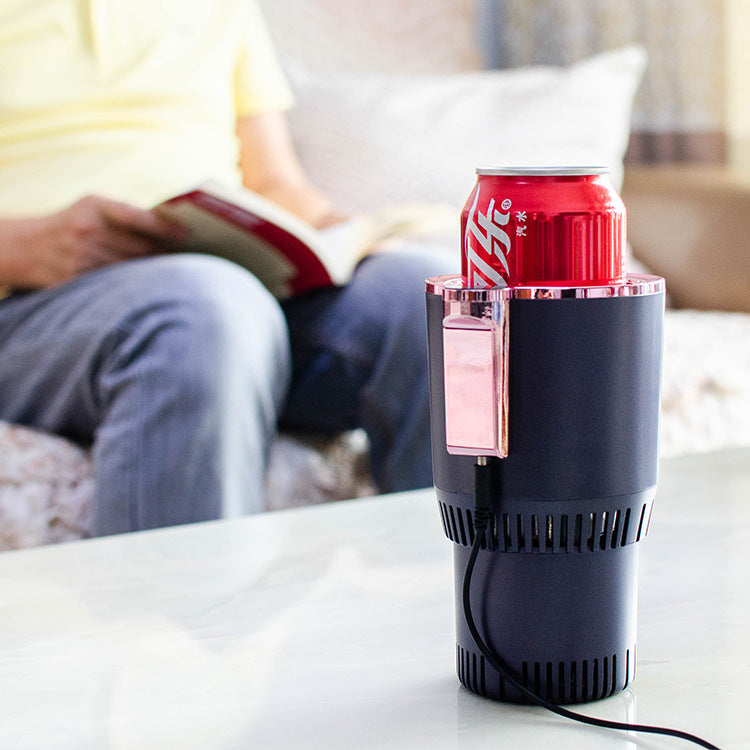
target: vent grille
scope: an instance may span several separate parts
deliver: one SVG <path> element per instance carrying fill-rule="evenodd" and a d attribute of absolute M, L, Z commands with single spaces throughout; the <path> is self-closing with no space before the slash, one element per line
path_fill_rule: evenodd
<path fill-rule="evenodd" d="M 473 546 L 475 535 L 473 521 L 473 512 L 469 509 L 463 509 L 457 506 L 450 505 L 443 502 L 439 502 L 442 523 L 446 536 L 453 542 L 466 546 Z M 496 518 L 493 513 L 490 518 L 489 526 L 482 545 L 482 549 L 496 549 L 498 535 L 496 525 Z"/>
<path fill-rule="evenodd" d="M 485 657 L 472 651 L 467 650 L 457 645 L 457 672 L 460 682 L 471 691 L 480 695 L 487 696 L 486 683 Z"/>
<path fill-rule="evenodd" d="M 634 677 L 635 667 L 635 646 L 622 654 L 582 660 L 553 662 L 525 661 L 521 663 L 520 682 L 524 687 L 552 703 L 560 704 L 577 703 L 603 699 L 627 687 Z M 478 694 L 502 700 L 529 702 L 517 689 L 491 667 L 487 667 L 483 656 L 457 645 L 457 671 L 459 679 L 464 686 Z M 488 680 L 493 682 L 496 675 L 497 689 L 488 688 Z"/>
<path fill-rule="evenodd" d="M 577 514 L 519 514 L 505 513 L 491 516 L 489 530 L 489 548 L 505 552 L 559 553 L 602 551 L 621 547 L 640 540 L 647 534 L 651 511 L 651 501 L 633 509 L 629 508 Z M 472 546 L 474 539 L 473 516 L 472 510 L 448 504 L 441 501 L 439 505 L 444 530 L 447 537 L 458 545 Z"/>

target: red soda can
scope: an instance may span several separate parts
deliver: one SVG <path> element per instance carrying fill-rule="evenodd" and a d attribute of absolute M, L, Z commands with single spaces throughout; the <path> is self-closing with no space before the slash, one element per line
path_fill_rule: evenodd
<path fill-rule="evenodd" d="M 477 169 L 478 178 L 461 214 L 462 258 L 462 274 L 467 287 L 520 286 L 600 286 L 624 283 L 625 207 L 609 178 L 609 169 L 603 167 L 533 168 Z"/>

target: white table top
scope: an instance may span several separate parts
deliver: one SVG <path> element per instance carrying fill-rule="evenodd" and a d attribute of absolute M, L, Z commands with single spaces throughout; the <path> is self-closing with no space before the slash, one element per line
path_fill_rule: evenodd
<path fill-rule="evenodd" d="M 472 695 L 460 686 L 455 675 L 451 544 L 444 538 L 432 490 L 0 555 L 0 749 L 210 749 L 315 750 L 524 748 L 693 748 L 676 739 L 628 735 L 576 725 L 537 708 L 504 705 Z M 649 536 L 642 543 L 637 677 L 631 688 L 607 700 L 577 708 L 611 719 L 663 724 L 699 734 L 724 748 L 750 748 L 750 726 L 746 719 L 750 691 L 750 450 L 741 450 L 665 461 Z"/>

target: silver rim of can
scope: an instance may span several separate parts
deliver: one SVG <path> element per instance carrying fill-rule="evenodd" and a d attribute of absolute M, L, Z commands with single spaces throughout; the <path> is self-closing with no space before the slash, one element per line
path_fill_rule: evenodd
<path fill-rule="evenodd" d="M 521 167 L 477 168 L 476 174 L 482 176 L 592 176 L 605 174 L 609 174 L 611 170 L 606 166 L 572 166 L 568 167 Z"/>

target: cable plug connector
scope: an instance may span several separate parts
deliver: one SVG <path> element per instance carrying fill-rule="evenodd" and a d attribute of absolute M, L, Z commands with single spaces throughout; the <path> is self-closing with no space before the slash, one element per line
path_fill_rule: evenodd
<path fill-rule="evenodd" d="M 492 516 L 492 475 L 489 463 L 486 456 L 478 456 L 476 462 L 475 469 L 474 506 L 473 525 L 476 536 L 484 537 Z"/>

